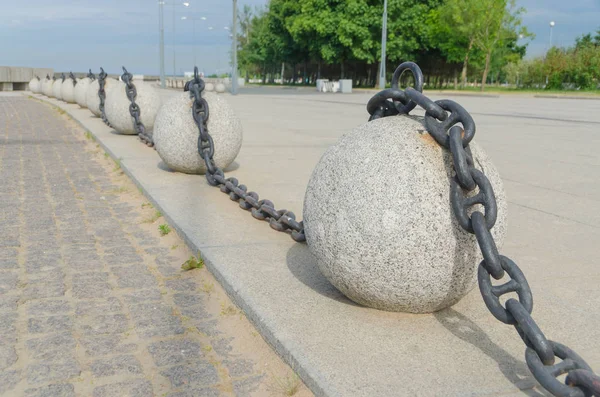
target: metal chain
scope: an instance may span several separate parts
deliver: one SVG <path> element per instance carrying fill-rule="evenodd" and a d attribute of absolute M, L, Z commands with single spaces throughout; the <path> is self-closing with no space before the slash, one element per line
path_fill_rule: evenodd
<path fill-rule="evenodd" d="M 111 127 L 111 126 L 106 117 L 105 112 L 105 101 L 106 95 L 105 90 L 105 86 L 107 75 L 102 67 L 100 67 L 100 72 L 98 76 L 99 87 L 98 94 L 100 102 L 99 103 L 99 107 L 101 114 L 102 121 L 108 126 Z"/>
<path fill-rule="evenodd" d="M 61 75 L 62 82 L 63 84 L 66 78 L 65 74 L 63 72 Z"/>
<path fill-rule="evenodd" d="M 96 77 L 92 71 L 93 70 L 89 69 L 89 72 L 87 76 L 91 81 L 93 81 L 97 78 Z"/>
<path fill-rule="evenodd" d="M 135 86 L 132 82 L 133 78 L 132 74 L 129 73 L 123 65 L 123 74 L 121 77 L 122 81 L 126 84 L 126 94 L 131 103 L 130 102 L 129 110 L 130 114 L 133 119 L 134 128 L 138 134 L 138 136 L 143 143 L 150 147 L 154 146 L 153 140 L 151 136 L 146 131 L 146 129 L 140 118 L 141 111 L 140 107 L 136 104 L 135 100 L 137 96 L 137 90 Z"/>
<path fill-rule="evenodd" d="M 541 385 L 555 396 L 576 397 L 600 396 L 600 379 L 580 356 L 566 346 L 547 339 L 532 317 L 533 301 L 532 292 L 524 275 L 514 261 L 499 254 L 491 231 L 497 219 L 497 204 L 491 183 L 485 174 L 475 168 L 469 145 L 475 134 L 475 124 L 469 113 L 457 103 L 450 100 L 432 101 L 422 93 L 423 74 L 415 63 L 405 62 L 396 69 L 392 82 L 392 88 L 379 92 L 368 102 L 367 109 L 371 115 L 370 120 L 400 114 L 407 115 L 417 104 L 425 110 L 424 124 L 427 130 L 437 143 L 451 153 L 456 175 L 451 181 L 451 205 L 456 218 L 465 231 L 475 235 L 483 257 L 478 269 L 478 284 L 485 304 L 494 317 L 503 323 L 513 325 L 527 347 L 525 357 L 529 369 Z M 410 87 L 403 91 L 398 88 L 399 77 L 406 71 L 410 71 L 416 80 L 415 89 Z M 519 299 L 510 298 L 502 305 L 499 298 L 514 291 Z M 510 281 L 500 285 L 492 285 L 491 278 L 501 280 L 507 274 Z M 555 378 L 567 373 L 565 385 Z M 469 198 L 466 193 L 474 191 L 477 187 L 478 193 Z M 473 207 L 481 204 L 483 212 Z M 556 356 L 562 360 L 556 364 Z"/>
<path fill-rule="evenodd" d="M 73 86 L 75 86 L 77 83 L 76 77 L 74 75 L 72 71 L 70 72 L 69 73 L 69 77 L 72 81 Z"/>
<path fill-rule="evenodd" d="M 199 76 L 197 67 L 194 67 L 194 78 L 185 84 L 184 91 L 190 91 L 190 98 L 194 99 L 192 107 L 192 116 L 199 130 L 198 151 L 205 163 L 207 171 L 205 175 L 210 186 L 218 186 L 222 192 L 228 194 L 232 201 L 238 201 L 241 209 L 250 210 L 253 217 L 260 220 L 267 220 L 272 228 L 278 231 L 289 233 L 292 239 L 297 242 L 305 242 L 304 226 L 302 221 L 297 221 L 294 213 L 284 209 L 276 210 L 272 201 L 264 199 L 260 200 L 257 193 L 250 191 L 234 177 L 225 178 L 223 170 L 215 165 L 213 158 L 215 149 L 213 140 L 208 130 L 209 108 L 207 101 L 201 96 L 206 84 Z"/>

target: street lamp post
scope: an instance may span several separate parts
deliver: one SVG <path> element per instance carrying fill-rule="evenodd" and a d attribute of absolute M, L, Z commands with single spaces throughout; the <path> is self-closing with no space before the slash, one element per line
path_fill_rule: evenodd
<path fill-rule="evenodd" d="M 379 89 L 385 89 L 386 81 L 386 52 L 387 30 L 387 0 L 384 0 L 384 9 L 382 19 L 382 37 L 381 58 L 379 80 Z"/>
<path fill-rule="evenodd" d="M 197 42 L 195 36 L 195 30 L 196 32 L 195 26 L 195 22 L 199 20 L 203 21 L 207 19 L 206 17 L 195 18 L 191 18 L 186 16 L 184 16 L 180 18 L 182 19 L 180 20 L 191 20 L 193 24 L 193 31 L 194 51 L 194 66 L 198 66 L 197 63 Z"/>
<path fill-rule="evenodd" d="M 553 27 L 555 26 L 555 22 L 553 21 L 552 21 L 549 23 L 550 27 L 549 44 L 549 48 L 548 50 L 549 52 L 552 47 L 552 39 Z M 547 73 L 546 80 L 546 87 L 548 84 L 549 77 Z M 546 56 L 547 58 L 547 55 Z"/>
<path fill-rule="evenodd" d="M 238 75 L 237 68 L 238 70 L 237 59 L 237 0 L 233 0 L 233 9 L 232 44 L 232 86 L 231 93 L 236 96 L 238 92 Z"/>
<path fill-rule="evenodd" d="M 160 69 L 160 73 L 161 87 L 164 88 L 166 87 L 165 77 L 164 56 L 164 20 L 163 16 L 164 12 L 163 5 L 164 7 L 164 2 L 159 0 L 159 47 L 160 59 L 159 63 Z"/>

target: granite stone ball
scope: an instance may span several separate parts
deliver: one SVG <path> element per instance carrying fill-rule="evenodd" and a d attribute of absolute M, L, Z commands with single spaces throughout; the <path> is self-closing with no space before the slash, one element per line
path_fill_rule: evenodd
<path fill-rule="evenodd" d="M 204 174 L 206 170 L 205 164 L 198 152 L 198 145 L 199 131 L 191 113 L 193 100 L 189 97 L 189 92 L 182 92 L 168 100 L 161 108 L 157 116 L 153 136 L 156 150 L 163 161 L 172 170 L 190 174 Z M 242 144 L 243 135 L 241 122 L 225 99 L 215 93 L 203 91 L 202 95 L 209 105 L 208 130 L 214 141 L 214 159 L 216 166 L 224 169 L 231 164 L 238 154 Z"/>
<path fill-rule="evenodd" d="M 91 83 L 91 79 L 88 77 L 80 79 L 75 87 L 74 94 L 74 98 L 76 103 L 82 108 L 87 108 L 87 91 Z"/>
<path fill-rule="evenodd" d="M 53 90 L 52 94 L 54 98 L 59 99 L 57 100 L 62 100 L 62 86 L 63 82 L 62 79 L 57 79 L 54 83 L 52 88 Z"/>
<path fill-rule="evenodd" d="M 68 103 L 75 103 L 75 99 L 74 94 L 75 87 L 73 83 L 73 79 L 67 78 L 63 83 L 61 87 L 61 94 L 62 100 Z M 77 84 L 77 82 L 74 83 Z"/>
<path fill-rule="evenodd" d="M 215 87 L 215 91 L 218 93 L 224 93 L 226 88 L 225 89 L 225 85 L 222 83 L 217 83 Z"/>
<path fill-rule="evenodd" d="M 99 83 L 97 79 L 90 83 L 86 92 L 86 103 L 89 110 L 95 115 L 99 117 L 101 116 L 101 112 L 99 108 L 100 100 L 98 95 L 99 87 Z M 108 92 L 117 84 L 117 80 L 108 77 L 105 81 L 105 101 L 108 94 Z"/>
<path fill-rule="evenodd" d="M 35 77 L 31 79 L 29 83 L 29 90 L 33 93 L 39 93 L 40 91 L 41 85 L 41 81 Z"/>
<path fill-rule="evenodd" d="M 453 174 L 452 156 L 427 133 L 420 119 L 404 116 L 394 116 L 375 120 L 356 128 L 327 150 L 317 165 L 308 183 L 303 210 L 305 232 L 308 245 L 323 275 L 339 290 L 352 300 L 362 305 L 382 310 L 416 313 L 431 313 L 450 306 L 457 302 L 475 286 L 478 264 L 482 259 L 475 236 L 464 231 L 456 220 L 450 204 L 450 180 Z M 492 233 L 500 250 L 507 228 L 507 201 L 500 175 L 480 146 L 473 141 L 470 145 L 475 161 L 475 166 L 489 178 L 495 192 L 498 208 L 498 217 Z"/>
<path fill-rule="evenodd" d="M 215 87 L 213 83 L 206 83 L 205 86 L 205 90 L 209 92 L 211 92 L 215 90 Z"/>
<path fill-rule="evenodd" d="M 52 88 L 53 80 L 49 79 L 45 79 L 43 82 L 42 87 L 42 94 L 43 94 L 48 97 L 50 97 L 52 94 Z"/>
<path fill-rule="evenodd" d="M 126 93 L 126 84 L 122 82 L 119 82 L 108 92 L 106 97 L 105 112 L 107 119 L 116 131 L 122 134 L 131 135 L 138 134 L 134 127 L 134 122 L 129 110 L 131 103 Z M 140 107 L 140 119 L 147 131 L 153 130 L 156 116 L 161 105 L 161 100 L 156 90 L 148 84 L 141 81 L 133 81 L 137 92 L 135 103 Z"/>

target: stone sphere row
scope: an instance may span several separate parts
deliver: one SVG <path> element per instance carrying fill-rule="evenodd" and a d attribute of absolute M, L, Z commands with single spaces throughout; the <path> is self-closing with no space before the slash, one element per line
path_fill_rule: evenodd
<path fill-rule="evenodd" d="M 181 172 L 195 174 L 205 174 L 206 168 L 197 148 L 199 133 L 192 116 L 192 100 L 188 92 L 180 92 L 172 95 L 163 103 L 157 89 L 150 84 L 142 81 L 133 80 L 136 91 L 135 102 L 140 110 L 140 119 L 148 133 L 152 134 L 157 152 L 163 161 L 170 169 Z M 208 128 L 215 144 L 214 160 L 218 167 L 227 168 L 238 155 L 242 142 L 242 128 L 241 123 L 226 100 L 218 94 L 225 91 L 225 85 L 207 83 L 203 95 L 209 105 L 210 113 Z M 95 116 L 101 117 L 98 79 L 84 78 L 75 80 L 69 79 L 32 79 L 29 84 L 30 91 L 48 96 L 89 109 Z M 112 78 L 105 78 L 105 116 L 113 129 L 121 135 L 133 135 L 138 134 L 129 109 L 131 102 L 126 93 L 126 83 Z"/>
<path fill-rule="evenodd" d="M 303 209 L 305 233 L 308 245 L 322 274 L 338 289 L 355 302 L 377 309 L 418 313 L 434 312 L 454 304 L 470 291 L 476 283 L 477 265 L 482 258 L 475 236 L 463 231 L 454 217 L 450 204 L 449 180 L 453 177 L 452 158 L 426 132 L 421 118 L 397 115 L 370 122 L 356 128 L 327 150 L 317 165 L 308 183 Z M 187 173 L 206 173 L 206 167 L 198 151 L 199 132 L 192 116 L 193 101 L 188 92 L 173 93 L 163 104 L 157 90 L 148 83 L 133 81 L 137 91 L 136 103 L 141 111 L 140 117 L 149 133 L 151 129 L 156 150 L 163 161 L 171 170 Z M 226 169 L 238 155 L 242 142 L 242 124 L 223 96 L 216 94 L 225 87 L 207 85 L 202 95 L 209 105 L 210 115 L 207 126 L 215 145 L 214 161 L 219 168 Z M 34 80 L 30 84 L 31 90 L 88 108 L 99 117 L 98 80 L 80 79 L 74 85 L 72 80 Z M 127 97 L 125 83 L 114 79 L 106 79 L 105 115 L 116 132 L 127 135 L 136 133 L 129 110 L 130 101 Z M 498 219 L 492 233 L 500 249 L 506 232 L 507 201 L 500 175 L 480 146 L 471 143 L 474 165 L 490 179 L 498 204 Z M 166 97 L 169 91 L 163 91 L 161 96 Z"/>

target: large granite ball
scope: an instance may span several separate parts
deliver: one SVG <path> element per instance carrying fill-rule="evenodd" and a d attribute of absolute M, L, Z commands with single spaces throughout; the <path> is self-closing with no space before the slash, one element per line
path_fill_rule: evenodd
<path fill-rule="evenodd" d="M 63 83 L 61 87 L 61 94 L 62 100 L 68 103 L 75 103 L 75 99 L 74 94 L 75 86 L 73 80 L 69 78 L 67 78 Z M 76 81 L 75 84 L 77 84 Z"/>
<path fill-rule="evenodd" d="M 62 100 L 62 87 L 63 83 L 62 79 L 56 79 L 52 87 L 52 96 L 57 99 L 60 100 Z"/>
<path fill-rule="evenodd" d="M 218 93 L 224 93 L 226 89 L 225 85 L 222 83 L 218 83 L 215 87 L 215 91 Z"/>
<path fill-rule="evenodd" d="M 99 107 L 100 101 L 98 94 L 99 88 L 99 83 L 97 79 L 90 83 L 86 92 L 86 103 L 89 110 L 95 115 L 99 117 L 101 116 L 101 112 Z M 105 101 L 109 91 L 115 86 L 116 86 L 118 81 L 108 77 L 105 81 Z"/>
<path fill-rule="evenodd" d="M 87 108 L 87 91 L 91 83 L 91 79 L 88 77 L 80 79 L 75 87 L 74 94 L 74 98 L 76 103 L 82 108 Z"/>
<path fill-rule="evenodd" d="M 166 165 L 176 171 L 193 174 L 204 174 L 206 170 L 205 164 L 198 152 L 198 145 L 199 131 L 192 115 L 192 100 L 187 92 L 182 92 L 168 100 L 161 108 L 157 116 L 153 136 L 156 150 Z M 202 95 L 209 105 L 209 117 L 207 125 L 208 130 L 214 141 L 214 160 L 217 166 L 223 169 L 233 162 L 239 152 L 242 142 L 242 124 L 226 100 L 214 93 L 204 91 Z"/>
<path fill-rule="evenodd" d="M 359 304 L 383 310 L 417 313 L 429 313 L 451 306 L 471 290 L 475 284 L 477 267 L 482 259 L 475 236 L 464 231 L 455 219 L 450 202 L 450 180 L 453 171 L 451 155 L 432 138 L 418 119 L 404 116 L 394 116 L 373 121 L 356 128 L 327 150 L 315 168 L 308 184 L 304 204 L 304 224 L 308 247 L 315 257 L 322 273 L 332 284 L 348 297 Z M 474 142 L 470 144 L 476 165 L 491 181 L 497 199 L 498 217 L 492 232 L 500 249 L 506 232 L 507 202 L 502 182 L 498 172 L 482 149 Z"/>
<path fill-rule="evenodd" d="M 206 83 L 205 86 L 205 91 L 211 92 L 215 90 L 215 87 L 213 83 Z"/>
<path fill-rule="evenodd" d="M 29 83 L 29 90 L 33 93 L 40 93 L 41 91 L 41 84 L 42 82 L 35 77 L 31 79 Z"/>
<path fill-rule="evenodd" d="M 51 97 L 52 93 L 52 90 L 53 80 L 49 79 L 45 79 L 43 82 L 42 87 L 42 92 L 45 96 L 50 97 Z"/>
<path fill-rule="evenodd" d="M 126 93 L 126 84 L 120 81 L 107 92 L 105 108 L 106 116 L 109 122 L 116 131 L 122 134 L 131 135 L 138 134 L 134 127 L 134 122 L 129 110 L 131 103 Z M 161 100 L 155 89 L 148 84 L 141 81 L 134 81 L 137 93 L 135 100 L 140 109 L 140 119 L 147 131 L 153 130 L 156 116 L 161 105 Z"/>

